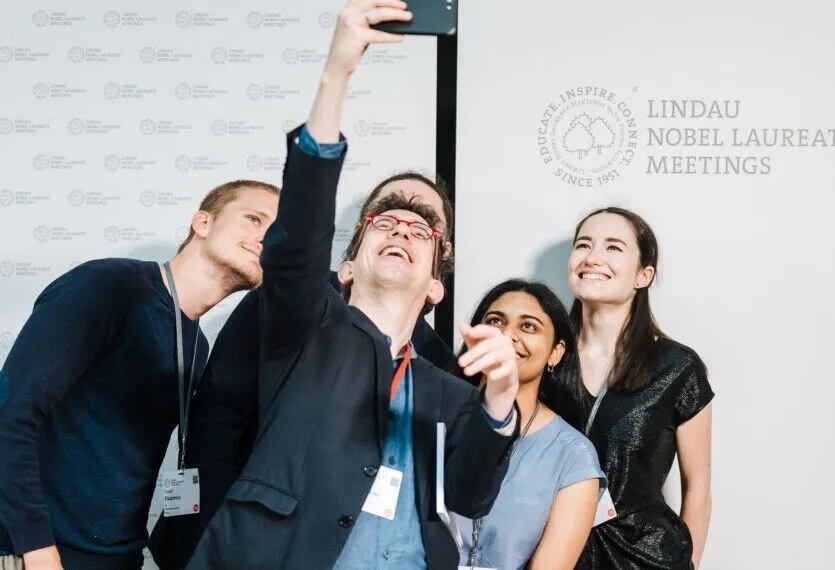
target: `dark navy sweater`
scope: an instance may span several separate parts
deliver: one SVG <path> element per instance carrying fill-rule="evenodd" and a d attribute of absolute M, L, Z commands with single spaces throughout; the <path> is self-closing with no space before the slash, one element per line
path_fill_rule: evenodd
<path fill-rule="evenodd" d="M 178 423 L 178 405 L 174 307 L 157 263 L 125 259 L 108 259 L 86 262 L 55 280 L 39 296 L 0 373 L 0 553 L 19 553 L 57 544 L 67 570 L 118 570 L 140 567 L 147 538 L 147 516 L 160 466 L 172 431 Z M 188 378 L 197 325 L 183 314 L 185 365 Z M 208 344 L 201 332 L 198 339 L 197 378 L 208 355 Z"/>

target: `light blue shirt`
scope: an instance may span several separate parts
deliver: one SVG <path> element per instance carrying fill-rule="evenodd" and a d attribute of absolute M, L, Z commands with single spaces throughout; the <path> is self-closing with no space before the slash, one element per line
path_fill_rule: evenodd
<path fill-rule="evenodd" d="M 599 465 L 597 452 L 589 440 L 560 417 L 556 417 L 539 430 L 518 440 L 498 496 L 489 514 L 482 518 L 478 542 L 473 562 L 475 566 L 508 570 L 520 570 L 524 569 L 542 537 L 555 496 L 559 490 L 581 481 L 597 478 L 600 482 L 601 494 L 606 484 L 606 478 Z M 467 518 L 454 514 L 463 538 L 463 547 L 459 550 L 461 565 L 468 565 L 473 552 L 472 521 Z"/>
<path fill-rule="evenodd" d="M 362 511 L 335 565 L 333 570 L 421 570 L 426 568 L 425 553 L 415 495 L 415 480 L 413 458 L 413 435 L 412 424 L 414 409 L 412 368 L 410 364 L 390 403 L 386 435 L 383 450 L 382 464 L 403 473 L 394 519 L 390 520 Z M 399 357 L 394 360 L 395 369 L 403 357 Z M 417 357 L 412 346 L 413 358 Z"/>

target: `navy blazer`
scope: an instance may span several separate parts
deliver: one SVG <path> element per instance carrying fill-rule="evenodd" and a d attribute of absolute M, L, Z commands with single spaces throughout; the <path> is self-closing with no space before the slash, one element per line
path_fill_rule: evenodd
<path fill-rule="evenodd" d="M 289 134 L 280 214 L 265 236 L 262 260 L 264 283 L 258 296 L 261 345 L 257 394 L 259 421 L 250 456 L 211 520 L 188 565 L 188 570 L 301 568 L 313 570 L 331 568 L 340 553 L 368 493 L 380 461 L 388 414 L 392 359 L 385 337 L 360 310 L 348 306 L 328 282 L 334 226 L 336 189 L 343 159 L 324 159 L 304 154 L 293 142 L 296 133 Z M 480 408 L 479 394 L 473 387 L 419 357 L 413 360 L 414 396 L 414 453 L 417 505 L 429 568 L 457 568 L 458 549 L 434 509 L 435 422 L 447 424 L 445 496 L 449 509 L 471 518 L 487 514 L 499 490 L 513 437 L 504 437 L 491 428 Z"/>
<path fill-rule="evenodd" d="M 258 426 L 257 387 L 260 349 L 258 316 L 260 287 L 248 293 L 234 309 L 216 338 L 207 367 L 192 401 L 189 420 L 189 441 L 186 449 L 185 466 L 199 468 L 201 509 L 197 515 L 158 519 L 153 531 L 149 547 L 155 561 L 161 570 L 182 570 L 192 554 L 200 537 L 232 484 L 236 480 L 249 457 Z M 453 352 L 422 317 L 418 322 L 411 340 L 417 353 L 437 367 L 450 372 L 457 371 L 456 357 Z M 336 274 L 331 272 L 330 283 L 334 290 L 342 290 Z"/>

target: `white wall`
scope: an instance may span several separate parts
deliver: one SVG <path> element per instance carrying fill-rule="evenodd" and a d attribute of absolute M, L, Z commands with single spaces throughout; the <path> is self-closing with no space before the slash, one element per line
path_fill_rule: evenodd
<path fill-rule="evenodd" d="M 187 230 L 192 213 L 207 190 L 229 179 L 254 178 L 280 184 L 285 151 L 284 133 L 306 118 L 342 0 L 266 0 L 119 3 L 91 0 L 70 3 L 46 0 L 34 3 L 5 2 L 0 9 L 0 247 L 0 363 L 5 358 L 36 297 L 46 284 L 81 261 L 99 257 L 122 256 L 161 260 L 171 256 Z M 335 256 L 341 256 L 365 195 L 376 182 L 400 168 L 435 169 L 435 41 L 417 37 L 398 45 L 370 48 L 353 80 L 343 124 L 350 143 L 340 190 Z M 235 294 L 201 320 L 211 341 L 241 296 Z"/>
<path fill-rule="evenodd" d="M 706 361 L 715 392 L 713 515 L 703 570 L 775 569 L 830 570 L 835 502 L 826 485 L 835 435 L 829 409 L 835 393 L 829 356 L 835 343 L 835 304 L 831 297 L 835 268 L 830 245 L 835 148 L 835 40 L 831 28 L 835 13 L 832 2 L 804 0 L 784 3 L 710 0 L 683 2 L 596 2 L 462 2 L 459 43 L 456 321 L 467 319 L 480 295 L 491 285 L 513 274 L 546 279 L 569 304 L 565 267 L 574 225 L 587 211 L 607 203 L 629 207 L 644 215 L 657 232 L 661 246 L 660 280 L 652 295 L 653 306 L 665 332 L 696 349 Z M 667 174 L 656 173 L 661 156 L 753 157 L 757 174 L 685 173 L 676 173 L 669 157 Z M 660 100 L 740 101 L 735 118 L 659 118 Z M 733 147 L 733 128 L 744 142 L 750 129 L 788 129 L 796 146 L 804 128 L 811 146 L 818 128 L 823 130 L 817 146 Z M 709 128 L 706 146 L 649 145 L 649 129 Z M 577 131 L 565 141 L 572 119 L 582 114 L 603 118 L 613 130 L 597 132 L 599 151 Z M 612 102 L 593 95 L 581 106 L 568 108 L 559 96 L 569 89 L 589 86 L 615 93 Z M 592 187 L 575 187 L 555 173 L 566 165 L 586 171 Z M 597 178 L 614 168 L 618 176 L 604 185 Z M 543 146 L 538 139 L 542 118 L 546 122 Z M 674 485 L 668 485 L 674 505 L 679 499 Z M 625 123 L 624 112 L 636 119 L 634 128 Z M 581 159 L 577 150 L 592 147 Z M 545 115 L 552 102 L 558 109 Z"/>

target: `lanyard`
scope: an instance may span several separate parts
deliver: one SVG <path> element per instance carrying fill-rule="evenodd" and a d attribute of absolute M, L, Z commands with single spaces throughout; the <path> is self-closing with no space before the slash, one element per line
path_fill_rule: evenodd
<path fill-rule="evenodd" d="M 584 430 L 584 434 L 588 436 L 594 419 L 599 409 L 602 400 L 608 389 L 608 383 L 604 383 L 600 389 L 598 394 L 596 398 L 591 411 Z"/>
<path fill-rule="evenodd" d="M 187 389 L 185 385 L 184 362 L 183 332 L 181 311 L 172 272 L 168 261 L 163 264 L 165 270 L 174 307 L 175 319 L 177 364 L 178 370 L 178 393 L 180 449 L 178 461 L 178 470 L 184 470 L 185 449 L 188 430 L 188 420 L 198 344 L 199 334 L 199 320 L 195 322 L 196 328 L 192 360 Z"/>
<path fill-rule="evenodd" d="M 405 354 L 393 377 L 390 388 L 390 401 L 393 400 L 397 390 L 403 378 L 404 377 L 412 355 L 411 343 L 408 343 L 406 349 Z"/>
<path fill-rule="evenodd" d="M 478 544 L 482 521 L 481 517 L 472 520 L 472 534 L 471 538 L 472 542 L 468 564 L 471 569 L 475 567 L 478 554 Z M 508 461 L 515 451 L 519 443 L 527 434 L 540 409 L 541 402 L 537 400 L 534 411 L 529 419 L 520 435 L 519 439 L 514 443 Z"/>

